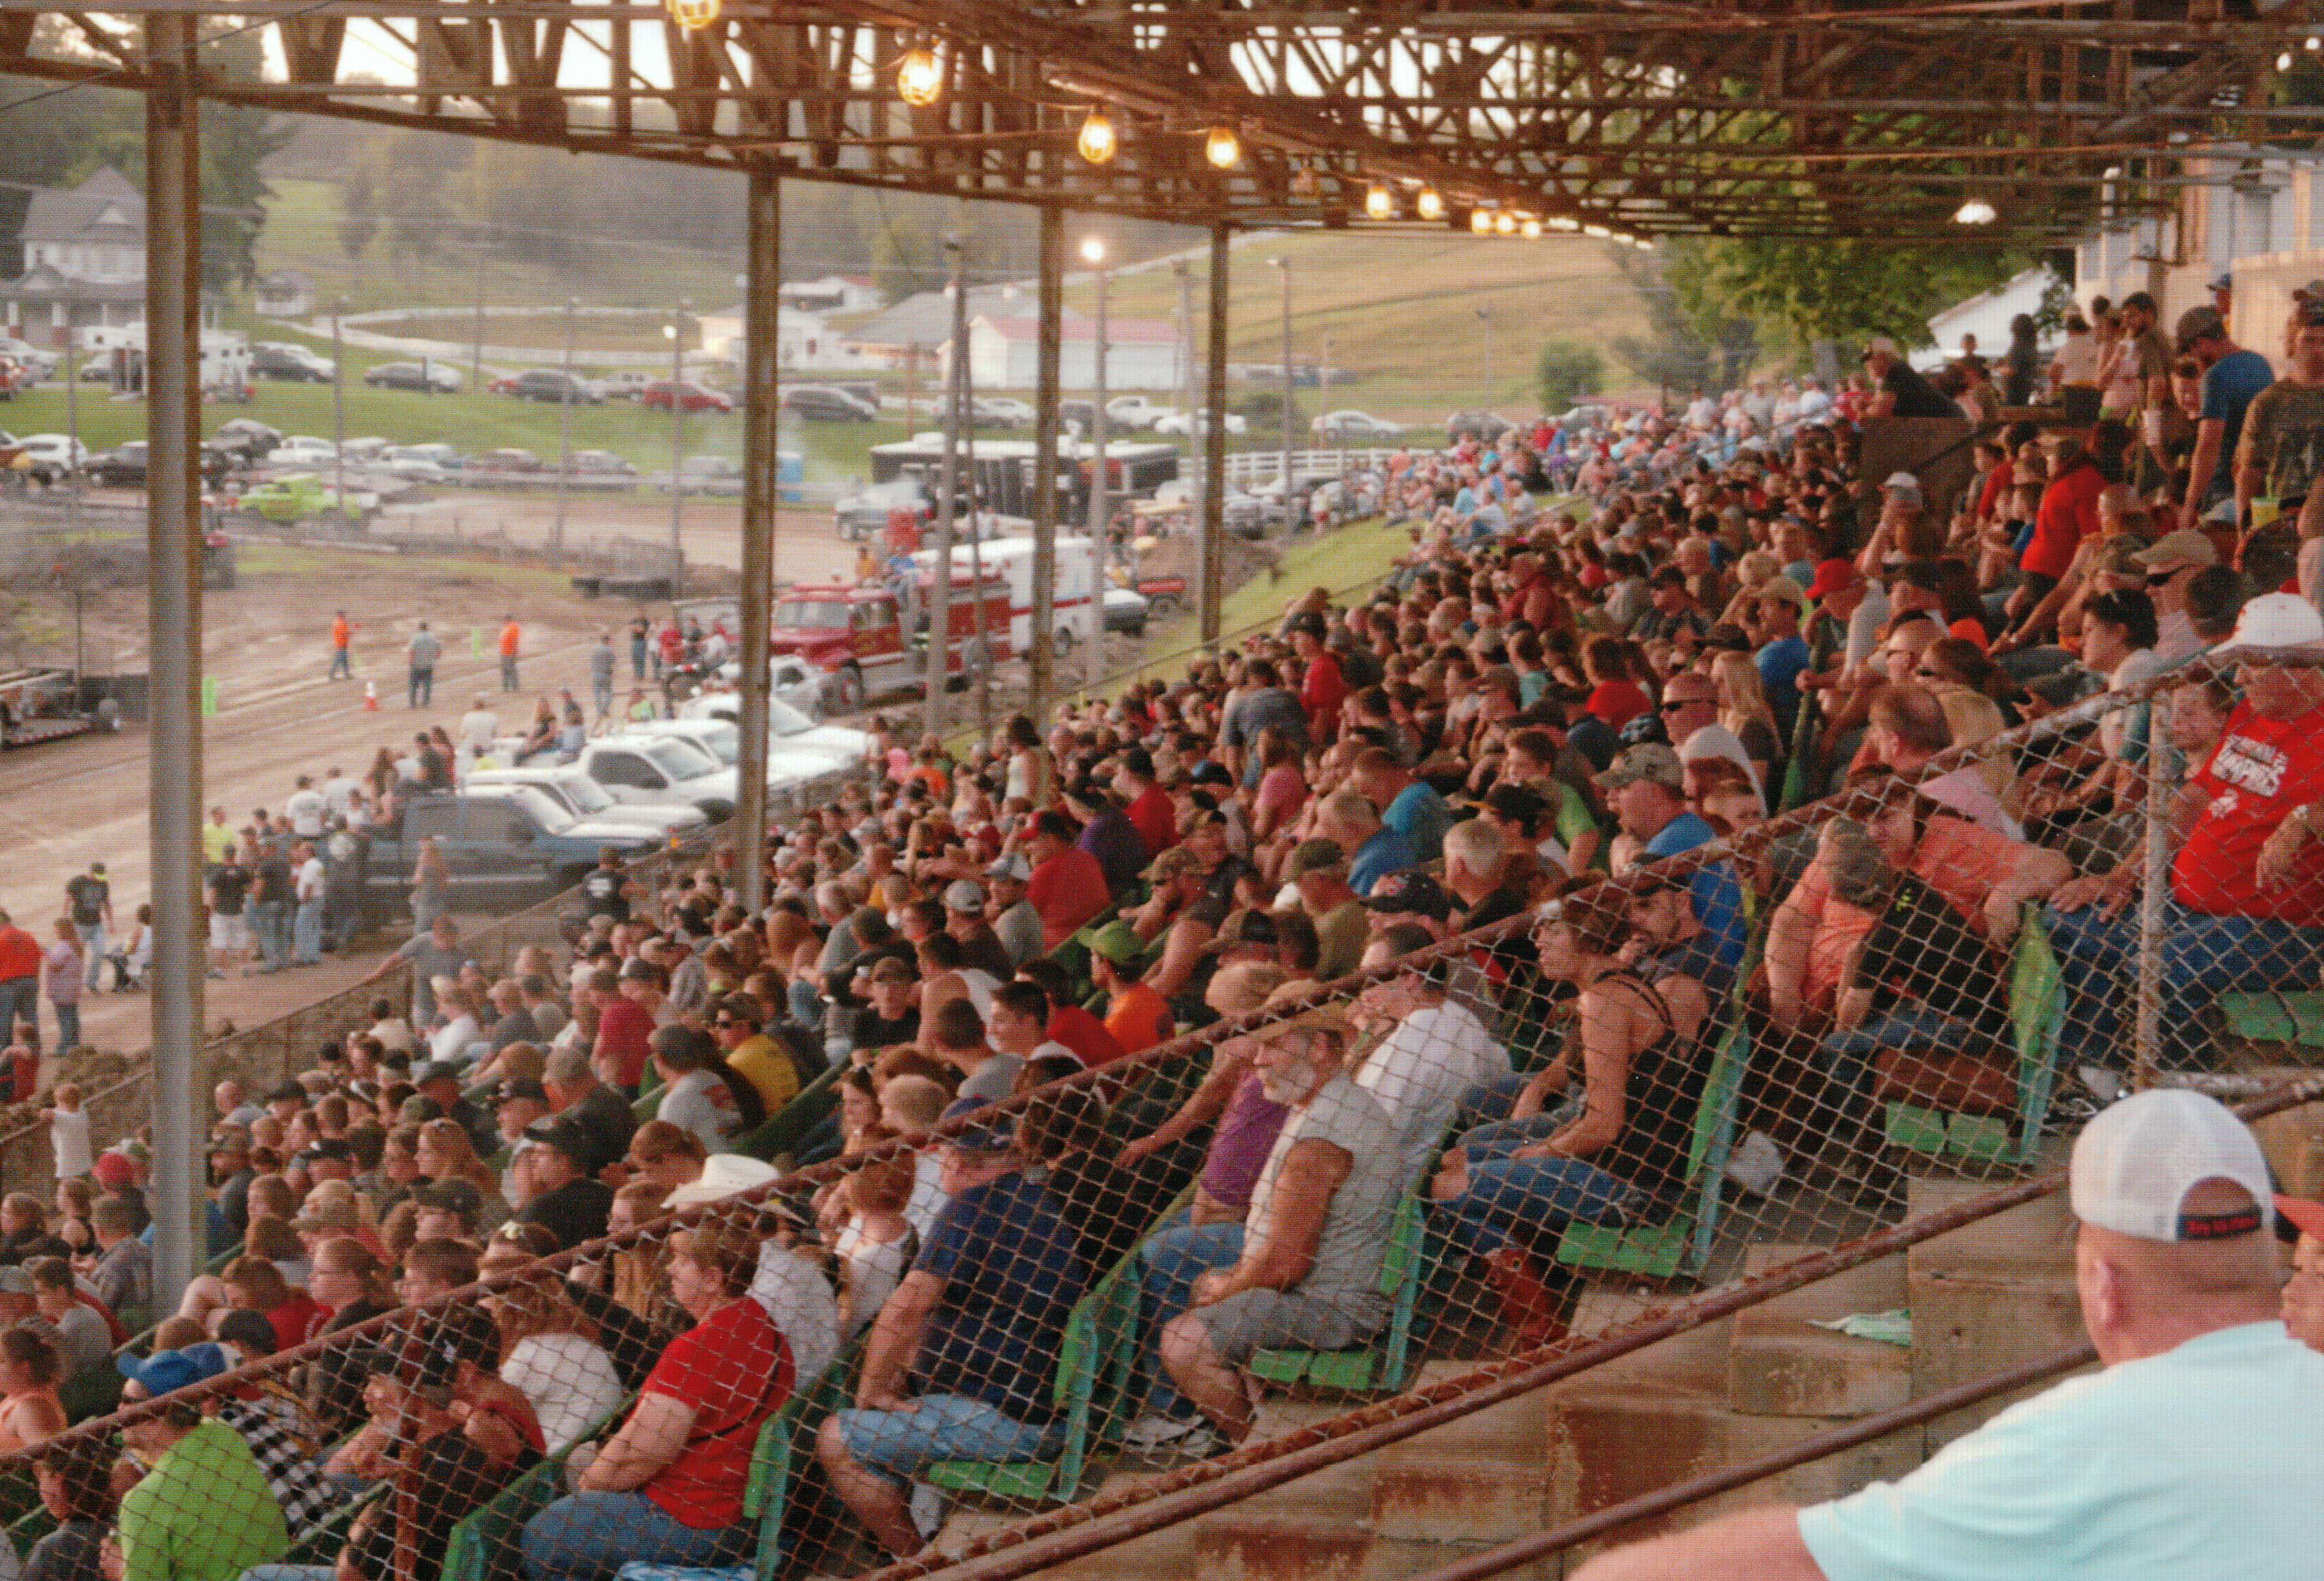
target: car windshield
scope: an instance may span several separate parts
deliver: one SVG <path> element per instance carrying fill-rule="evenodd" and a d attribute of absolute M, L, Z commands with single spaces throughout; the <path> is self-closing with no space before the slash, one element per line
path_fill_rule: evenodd
<path fill-rule="evenodd" d="M 676 738 L 719 761 L 722 765 L 733 765 L 739 757 L 739 728 L 734 725 L 719 719 L 691 721 L 688 733 Z"/>
<path fill-rule="evenodd" d="M 850 625 L 850 607 L 846 603 L 835 600 L 784 600 L 776 606 L 772 624 L 779 629 L 844 630 Z"/>
<path fill-rule="evenodd" d="M 674 780 L 689 781 L 717 772 L 721 766 L 704 750 L 682 740 L 663 737 L 645 748 L 646 755 Z"/>
<path fill-rule="evenodd" d="M 613 800 L 585 775 L 576 773 L 559 774 L 556 781 L 544 782 L 544 789 L 549 789 L 571 804 L 579 814 L 595 814 L 615 806 Z"/>
<path fill-rule="evenodd" d="M 769 700 L 770 727 L 773 734 L 783 735 L 791 735 L 815 727 L 815 721 L 802 711 L 782 699 L 770 697 Z"/>
<path fill-rule="evenodd" d="M 514 788 L 512 800 L 526 809 L 543 830 L 551 834 L 559 833 L 577 821 L 570 810 L 538 786 L 522 785 Z"/>

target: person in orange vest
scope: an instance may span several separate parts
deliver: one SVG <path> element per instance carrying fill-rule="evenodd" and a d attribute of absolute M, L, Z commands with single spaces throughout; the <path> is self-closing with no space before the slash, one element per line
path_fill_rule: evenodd
<path fill-rule="evenodd" d="M 345 609 L 337 611 L 330 629 L 331 660 L 327 680 L 352 679 L 351 660 L 351 643 L 353 629 Z"/>
<path fill-rule="evenodd" d="M 498 649 L 500 667 L 501 689 L 503 692 L 517 692 L 520 689 L 518 664 L 521 642 L 521 629 L 513 615 L 503 616 L 504 622 L 499 636 Z"/>

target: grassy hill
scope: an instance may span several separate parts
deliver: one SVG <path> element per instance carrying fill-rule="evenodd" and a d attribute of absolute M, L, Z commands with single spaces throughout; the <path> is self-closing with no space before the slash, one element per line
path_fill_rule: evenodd
<path fill-rule="evenodd" d="M 1644 304 L 1614 264 L 1606 243 L 1583 237 L 1510 238 L 1339 231 L 1251 236 L 1232 249 L 1229 315 L 1231 359 L 1280 364 L 1281 274 L 1266 261 L 1279 256 L 1290 265 L 1293 360 L 1305 364 L 1327 355 L 1331 366 L 1355 372 L 1360 382 L 1299 393 L 1304 411 L 1357 405 L 1398 420 L 1434 422 L 1455 406 L 1488 405 L 1511 412 L 1535 405 L 1534 364 L 1544 341 L 1562 337 L 1600 349 L 1613 393 L 1636 384 L 1610 355 L 1613 337 L 1644 329 Z M 1176 275 L 1166 266 L 1117 273 L 1110 287 L 1110 311 L 1124 316 L 1176 319 L 1178 299 Z M 1094 289 L 1076 280 L 1068 285 L 1067 304 L 1077 312 L 1093 311 Z M 1197 258 L 1193 295 L 1200 335 L 1204 309 L 1208 263 Z M 1070 244 L 1102 226 L 1070 227 Z"/>

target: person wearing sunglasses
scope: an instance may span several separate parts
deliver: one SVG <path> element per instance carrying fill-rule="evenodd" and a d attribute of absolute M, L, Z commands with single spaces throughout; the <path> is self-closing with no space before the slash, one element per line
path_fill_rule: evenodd
<path fill-rule="evenodd" d="M 2183 529 L 2168 534 L 2135 558 L 2145 574 L 2145 591 L 2155 610 L 2157 634 L 2155 651 L 2167 665 L 2191 655 L 2204 646 L 2188 616 L 2187 587 L 2198 571 L 2218 563 L 2217 553 L 2209 538 L 2200 532 Z"/>

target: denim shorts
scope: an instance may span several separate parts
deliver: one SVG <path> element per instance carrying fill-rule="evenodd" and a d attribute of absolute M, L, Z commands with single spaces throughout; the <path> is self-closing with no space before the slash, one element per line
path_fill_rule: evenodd
<path fill-rule="evenodd" d="M 1064 1438 L 1056 1425 L 1019 1422 L 989 1403 L 964 1396 L 938 1394 L 918 1397 L 910 1412 L 853 1409 L 837 1413 L 847 1454 L 866 1468 L 908 1481 L 931 1462 L 955 1459 L 1007 1462 L 1036 1461 L 1055 1453 Z"/>

